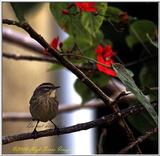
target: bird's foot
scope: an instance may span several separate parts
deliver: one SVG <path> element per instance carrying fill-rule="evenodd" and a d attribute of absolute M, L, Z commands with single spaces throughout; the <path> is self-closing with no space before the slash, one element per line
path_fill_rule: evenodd
<path fill-rule="evenodd" d="M 54 126 L 55 127 L 54 130 L 56 133 L 57 131 L 58 133 L 59 129 L 56 125 L 52 120 L 50 120 Z"/>
<path fill-rule="evenodd" d="M 36 129 L 34 129 L 31 135 L 32 135 L 32 138 L 35 139 L 37 138 L 37 135 L 38 133 Z"/>
<path fill-rule="evenodd" d="M 54 131 L 57 132 L 59 131 L 59 128 L 56 126 L 55 125 Z"/>

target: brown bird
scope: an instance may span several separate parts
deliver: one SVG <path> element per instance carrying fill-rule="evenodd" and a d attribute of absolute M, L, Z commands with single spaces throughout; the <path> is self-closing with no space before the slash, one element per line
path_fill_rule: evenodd
<path fill-rule="evenodd" d="M 53 97 L 51 96 L 54 91 L 57 91 L 55 90 L 61 86 L 54 86 L 54 84 L 50 83 L 43 83 L 37 87 L 33 93 L 33 94 L 29 102 L 30 104 L 30 112 L 33 118 L 33 120 L 37 120 L 37 123 L 33 131 L 33 133 L 37 133 L 36 129 L 38 125 L 39 121 L 45 122 L 50 121 L 54 124 L 55 128 L 57 128 L 57 126 L 53 123 L 52 119 L 55 118 L 58 112 L 58 104 L 59 104 L 57 100 L 56 101 L 56 96 Z"/>

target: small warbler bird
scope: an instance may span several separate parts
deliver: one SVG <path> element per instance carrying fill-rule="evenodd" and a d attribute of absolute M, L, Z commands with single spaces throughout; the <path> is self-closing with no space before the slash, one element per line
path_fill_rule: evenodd
<path fill-rule="evenodd" d="M 56 99 L 55 93 L 56 89 L 60 87 L 61 86 L 55 86 L 51 83 L 43 83 L 37 87 L 33 93 L 33 94 L 29 102 L 30 104 L 30 112 L 34 120 L 37 120 L 37 123 L 33 131 L 33 133 L 35 133 L 37 132 L 36 129 L 38 125 L 39 121 L 45 122 L 50 121 L 54 124 L 55 128 L 57 128 L 57 127 L 52 121 L 53 118 L 55 118 L 58 112 L 58 104 L 59 104 Z M 54 91 L 54 95 L 52 98 L 52 94 Z"/>

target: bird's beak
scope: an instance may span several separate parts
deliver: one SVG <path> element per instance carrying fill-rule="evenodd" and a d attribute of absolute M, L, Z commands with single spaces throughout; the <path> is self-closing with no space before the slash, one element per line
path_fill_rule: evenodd
<path fill-rule="evenodd" d="M 54 90 L 55 89 L 57 89 L 61 87 L 62 86 L 55 86 Z"/>

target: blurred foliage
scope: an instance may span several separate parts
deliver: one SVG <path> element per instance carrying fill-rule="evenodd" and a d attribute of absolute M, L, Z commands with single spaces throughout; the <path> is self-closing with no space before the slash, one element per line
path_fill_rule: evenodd
<path fill-rule="evenodd" d="M 156 27 L 154 23 L 148 20 L 140 20 L 136 21 L 130 25 L 130 27 L 129 31 L 130 35 L 127 36 L 126 39 L 128 45 L 131 49 L 136 43 L 137 45 L 137 42 L 142 42 L 140 43 L 145 44 L 145 42 L 149 42 L 149 40 L 147 36 L 147 34 L 149 35 L 151 39 L 155 39 L 157 34 L 156 33 L 157 28 Z"/>

